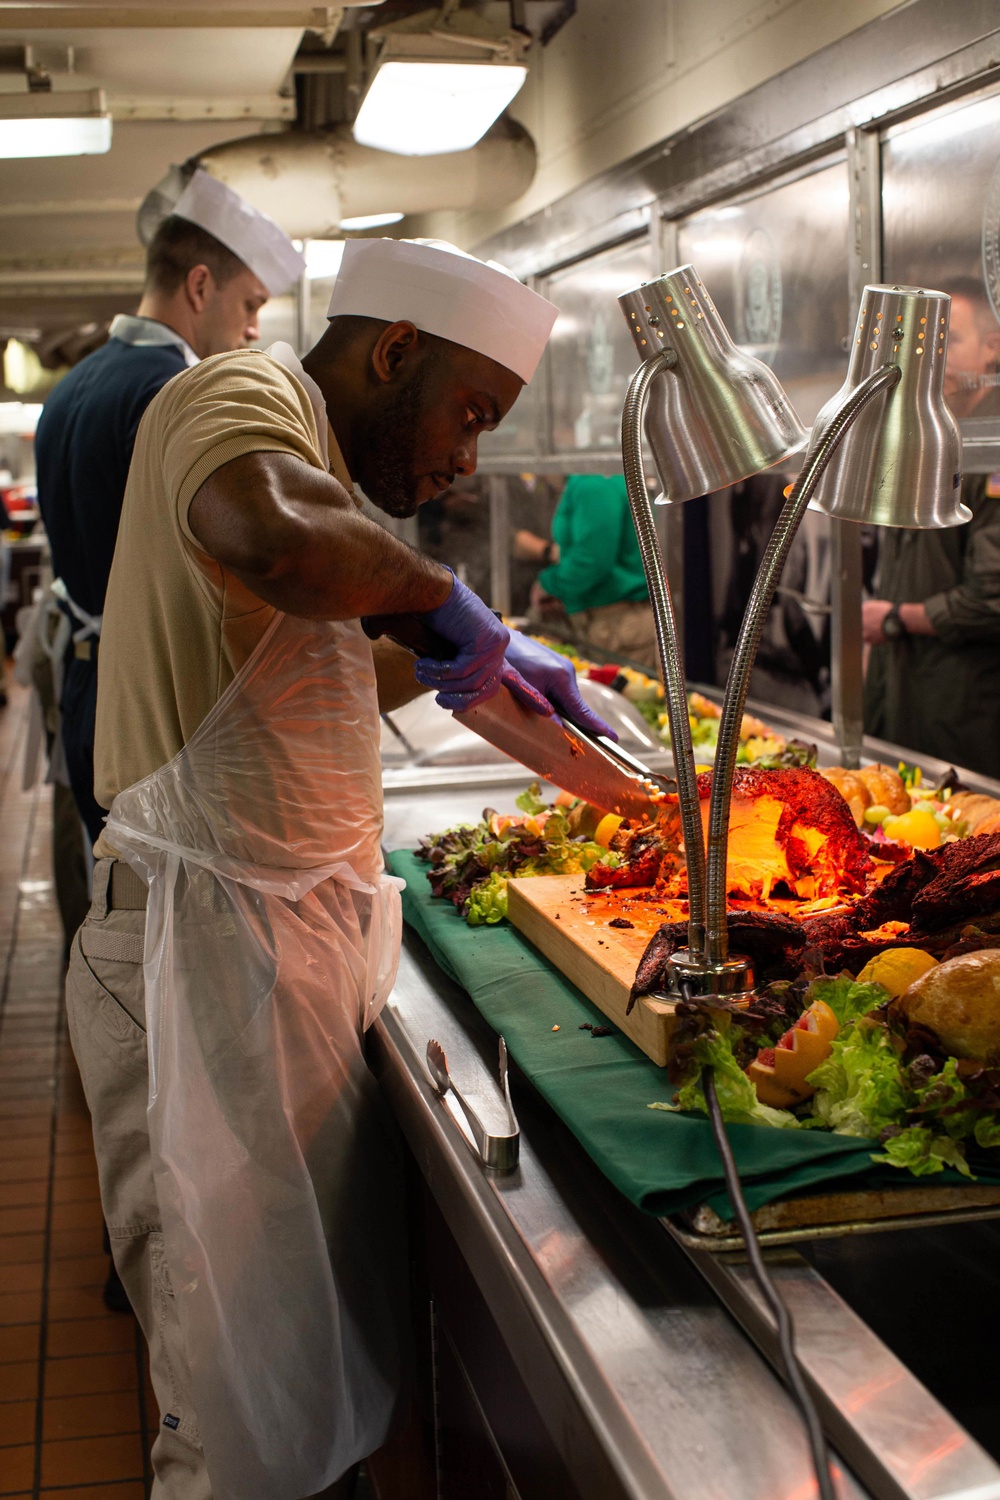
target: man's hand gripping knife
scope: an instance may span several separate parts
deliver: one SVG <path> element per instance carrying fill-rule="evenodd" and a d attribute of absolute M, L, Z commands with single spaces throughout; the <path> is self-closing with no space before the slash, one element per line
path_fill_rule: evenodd
<path fill-rule="evenodd" d="M 590 709 L 579 694 L 574 666 L 565 658 L 518 632 L 511 633 L 488 607 L 456 577 L 445 603 L 422 617 L 430 628 L 457 647 L 457 655 L 449 661 L 420 657 L 414 672 L 419 683 L 436 691 L 436 700 L 441 707 L 454 712 L 462 712 L 493 696 L 503 684 L 519 703 L 545 717 L 558 711 L 590 734 L 617 737 L 612 729 Z"/>

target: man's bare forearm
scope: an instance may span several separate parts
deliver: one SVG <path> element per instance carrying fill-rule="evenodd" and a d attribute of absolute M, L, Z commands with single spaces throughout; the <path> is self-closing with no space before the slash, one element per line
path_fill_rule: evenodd
<path fill-rule="evenodd" d="M 214 472 L 191 499 L 189 528 L 203 549 L 266 603 L 285 612 L 308 618 L 349 619 L 367 615 L 432 611 L 446 599 L 453 584 L 449 571 L 419 554 L 360 513 L 347 491 L 332 477 L 289 455 L 264 451 L 237 458 Z"/>

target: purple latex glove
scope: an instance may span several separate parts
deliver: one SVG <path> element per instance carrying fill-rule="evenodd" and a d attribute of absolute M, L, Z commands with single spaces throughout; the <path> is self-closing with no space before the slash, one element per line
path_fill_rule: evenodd
<path fill-rule="evenodd" d="M 506 653 L 503 681 L 516 699 L 537 712 L 551 712 L 555 710 L 592 735 L 605 735 L 617 741 L 618 736 L 585 702 L 579 693 L 575 669 L 568 659 L 518 631 L 512 631 Z M 539 695 L 543 695 L 544 708 L 539 703 Z"/>
<path fill-rule="evenodd" d="M 499 689 L 505 653 L 510 637 L 509 631 L 476 594 L 455 578 L 451 593 L 441 606 L 421 617 L 434 632 L 457 647 L 457 655 L 451 661 L 424 657 L 417 660 L 414 675 L 422 685 L 437 690 L 436 701 L 442 708 L 457 712 L 469 709 L 495 694 Z"/>

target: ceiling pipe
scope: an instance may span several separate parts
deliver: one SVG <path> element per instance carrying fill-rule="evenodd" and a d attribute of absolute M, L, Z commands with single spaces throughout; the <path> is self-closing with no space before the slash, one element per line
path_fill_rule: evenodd
<path fill-rule="evenodd" d="M 341 219 L 390 211 L 416 215 L 439 210 L 466 210 L 504 205 L 521 196 L 531 184 L 537 163 L 533 137 L 518 122 L 503 116 L 472 149 L 428 157 L 402 156 L 365 147 L 354 141 L 349 125 L 320 131 L 290 131 L 239 139 L 209 149 L 198 157 L 196 163 L 275 219 L 290 236 L 303 239 L 336 236 Z"/>

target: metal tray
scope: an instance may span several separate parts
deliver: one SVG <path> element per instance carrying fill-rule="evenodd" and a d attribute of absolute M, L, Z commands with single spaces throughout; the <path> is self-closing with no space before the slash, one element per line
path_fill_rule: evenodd
<path fill-rule="evenodd" d="M 1000 1217 L 1000 1184 L 973 1185 L 901 1187 L 882 1190 L 870 1189 L 795 1197 L 769 1204 L 753 1212 L 752 1218 L 761 1244 L 775 1246 L 861 1234 L 956 1224 Z M 695 1209 L 666 1218 L 663 1222 L 687 1248 L 720 1253 L 744 1250 L 743 1236 L 732 1222 L 725 1221 L 705 1204 Z"/>

